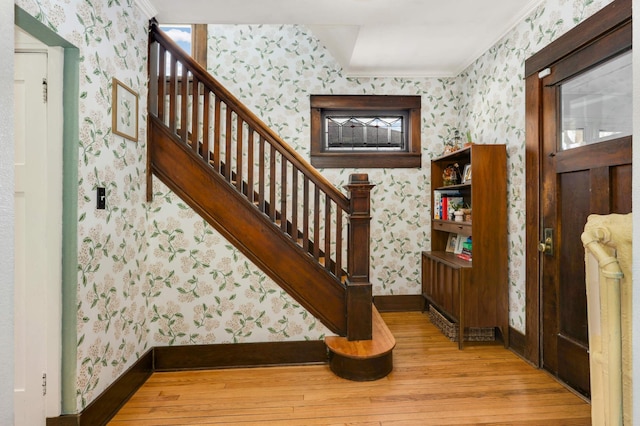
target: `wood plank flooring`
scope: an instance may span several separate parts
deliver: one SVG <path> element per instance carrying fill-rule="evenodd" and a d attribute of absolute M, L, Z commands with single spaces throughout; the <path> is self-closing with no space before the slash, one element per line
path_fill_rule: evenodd
<path fill-rule="evenodd" d="M 429 322 L 427 315 L 418 312 L 382 313 L 397 342 L 394 352 L 394 371 L 386 378 L 371 382 L 353 382 L 335 376 L 326 365 L 299 366 L 188 372 L 154 373 L 111 421 L 110 426 L 173 425 L 331 425 L 384 426 L 391 425 L 590 425 L 590 405 L 558 383 L 545 372 L 535 369 L 497 343 L 471 343 L 461 352 Z"/>

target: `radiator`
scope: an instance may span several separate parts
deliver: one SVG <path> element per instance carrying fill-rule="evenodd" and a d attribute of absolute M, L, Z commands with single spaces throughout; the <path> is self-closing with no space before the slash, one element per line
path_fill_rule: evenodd
<path fill-rule="evenodd" d="M 590 215 L 582 235 L 582 241 L 585 248 L 585 262 L 590 364 L 592 425 L 633 425 L 632 401 L 631 352 L 631 295 L 632 221 L 631 215 Z"/>

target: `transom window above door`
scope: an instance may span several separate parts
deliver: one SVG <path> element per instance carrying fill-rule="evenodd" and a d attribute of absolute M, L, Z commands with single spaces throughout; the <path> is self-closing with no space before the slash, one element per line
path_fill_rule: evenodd
<path fill-rule="evenodd" d="M 559 149 L 564 150 L 632 135 L 632 58 L 631 49 L 622 54 L 565 82 L 560 85 L 562 126 L 561 145 Z"/>

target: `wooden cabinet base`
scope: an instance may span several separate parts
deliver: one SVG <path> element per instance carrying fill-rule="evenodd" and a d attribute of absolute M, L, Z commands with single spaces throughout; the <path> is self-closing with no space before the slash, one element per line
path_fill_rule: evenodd
<path fill-rule="evenodd" d="M 443 252 L 422 252 L 422 293 L 426 301 L 431 322 L 438 328 L 451 340 L 457 342 L 459 349 L 463 349 L 465 342 L 477 341 L 491 341 L 496 340 L 496 327 L 506 346 L 509 338 L 504 339 L 504 333 L 508 332 L 507 319 L 507 312 L 494 302 L 499 299 L 500 288 L 473 281 L 473 270 L 472 263 L 458 259 L 454 254 Z"/>

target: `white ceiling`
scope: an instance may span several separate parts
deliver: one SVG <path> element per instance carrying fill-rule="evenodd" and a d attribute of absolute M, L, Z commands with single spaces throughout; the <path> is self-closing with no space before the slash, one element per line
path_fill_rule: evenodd
<path fill-rule="evenodd" d="M 314 33 L 340 63 L 347 76 L 448 77 L 457 75 L 488 49 L 537 6 L 542 0 L 233 0 L 150 0 L 157 12 L 156 18 L 162 24 L 304 24 Z"/>

